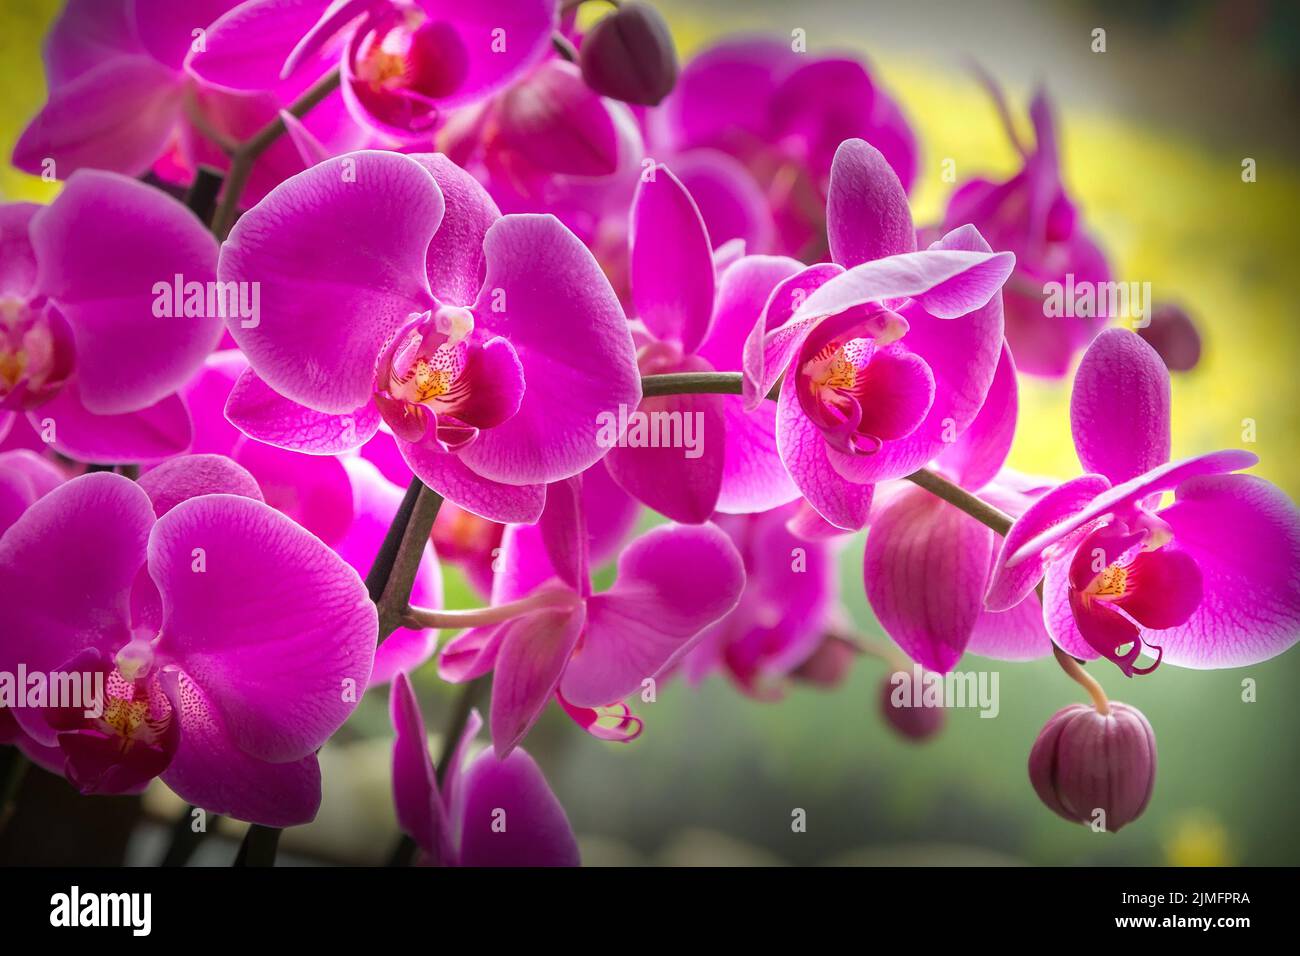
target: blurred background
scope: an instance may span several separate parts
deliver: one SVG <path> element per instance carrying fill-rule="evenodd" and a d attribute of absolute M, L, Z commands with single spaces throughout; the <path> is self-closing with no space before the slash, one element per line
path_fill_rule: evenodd
<path fill-rule="evenodd" d="M 1003 82 L 1019 117 L 1035 84 L 1045 82 L 1056 102 L 1063 140 L 1066 182 L 1114 265 L 1115 279 L 1152 283 L 1153 299 L 1182 303 L 1201 327 L 1205 355 L 1195 371 L 1174 378 L 1174 458 L 1225 447 L 1247 447 L 1263 459 L 1257 472 L 1300 497 L 1297 445 L 1300 312 L 1295 302 L 1295 220 L 1299 207 L 1300 5 L 1290 0 L 1131 3 L 1124 0 L 842 0 L 656 1 L 668 16 L 683 59 L 721 35 L 747 30 L 784 36 L 803 28 L 812 52 L 850 49 L 867 55 L 880 82 L 899 100 L 921 139 L 921 170 L 913 198 L 917 223 L 936 220 L 952 188 L 940 175 L 943 160 L 955 160 L 958 178 L 1010 176 L 1017 163 L 986 94 L 970 78 L 972 57 Z M 1028 784 L 1025 758 L 1042 723 L 1081 692 L 1050 660 L 1017 666 L 968 657 L 959 669 L 999 672 L 1000 711 L 994 720 L 968 709 L 949 712 L 945 732 L 925 745 L 907 744 L 886 729 L 877 712 L 885 664 L 860 658 L 846 683 L 830 693 L 797 685 L 778 703 L 747 700 L 719 676 L 694 691 L 672 681 L 652 704 L 633 703 L 648 725 L 642 738 L 628 746 L 601 743 L 579 732 L 553 708 L 527 741 L 575 826 L 588 864 L 1295 864 L 1300 862 L 1300 694 L 1300 651 L 1242 670 L 1196 672 L 1164 666 L 1148 677 L 1127 681 L 1114 668 L 1092 667 L 1113 697 L 1141 708 L 1157 732 L 1160 768 L 1147 814 L 1115 836 L 1060 821 L 1040 804 Z M 284 834 L 282 862 L 381 862 L 395 834 L 388 783 L 389 731 L 385 694 L 372 694 L 322 757 L 326 794 L 318 821 Z M 0 859 L 86 862 L 124 852 L 131 863 L 156 863 L 181 803 L 158 784 L 141 806 L 131 798 L 79 798 L 62 782 L 34 770 L 26 785 L 40 799 L 23 801 L 0 843 Z M 43 100 L 40 40 L 60 5 L 56 0 L 8 0 L 0 17 L 0 146 L 6 159 L 19 132 Z M 1010 464 L 1025 471 L 1064 477 L 1078 473 L 1067 424 L 1068 385 L 1022 384 L 1020 429 Z M 843 601 L 862 634 L 885 641 L 863 598 L 861 535 L 843 551 Z M 431 727 L 440 727 L 451 704 L 451 691 L 428 669 L 416 679 Z M 48 200 L 56 187 L 17 172 L 0 168 L 0 198 Z M 226 865 L 236 852 L 234 840 L 207 840 L 195 860 Z M 450 606 L 478 603 L 450 568 Z M 55 833 L 21 825 L 57 813 L 70 823 Z M 96 819 L 99 845 L 72 825 L 69 815 Z M 1248 156 L 1258 163 L 1257 182 L 1243 183 L 1240 164 Z M 1106 29 L 1106 53 L 1091 52 L 1092 30 Z M 807 811 L 807 832 L 790 829 L 794 809 Z M 1255 421 L 1256 443 L 1242 444 L 1245 419 Z M 1243 702 L 1245 679 L 1255 682 L 1257 700 Z"/>

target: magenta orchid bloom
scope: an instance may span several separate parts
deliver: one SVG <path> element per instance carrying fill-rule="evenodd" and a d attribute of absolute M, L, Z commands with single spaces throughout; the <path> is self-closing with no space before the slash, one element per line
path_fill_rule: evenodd
<path fill-rule="evenodd" d="M 219 74 L 209 83 L 186 68 L 209 44 L 227 32 L 227 24 L 247 22 L 249 4 L 230 0 L 70 0 L 50 34 L 45 56 L 50 93 L 47 105 L 24 132 L 14 150 L 14 165 L 35 175 L 52 171 L 62 179 L 82 168 L 98 168 L 136 176 L 152 169 L 162 179 L 185 186 L 192 180 L 200 163 L 226 169 L 230 160 L 209 135 L 237 141 L 255 133 L 321 75 L 327 66 L 317 62 L 286 82 L 270 76 L 232 91 Z M 300 152 L 288 137 L 272 145 L 254 165 L 246 196 L 255 200 L 282 179 L 305 168 Z M 341 97 L 335 92 L 303 121 L 313 134 L 341 150 L 361 146 L 361 136 L 344 111 Z M 239 70 L 277 41 L 277 32 L 260 20 L 258 42 L 241 52 Z M 284 4 L 299 36 L 314 20 L 310 3 Z M 281 61 L 293 42 L 279 35 Z"/>
<path fill-rule="evenodd" d="M 880 489 L 875 500 L 865 547 L 864 580 L 867 598 L 882 627 L 909 657 L 926 669 L 941 674 L 951 671 L 966 651 L 1002 660 L 1022 661 L 1048 655 L 1052 647 L 1043 625 L 1041 605 L 1032 592 L 1007 610 L 987 611 L 983 601 L 1001 539 L 985 525 L 923 489 L 904 481 Z M 1046 488 L 1036 487 L 1001 469 L 1014 437 L 1018 406 L 1015 370 L 1009 350 L 1004 347 L 995 378 L 984 404 L 972 425 L 934 461 L 934 467 L 944 476 L 1014 516 L 1021 515 Z"/>
<path fill-rule="evenodd" d="M 177 277 L 207 289 L 215 276 L 217 243 L 188 209 L 158 190 L 116 174 L 87 170 L 74 174 L 51 206 L 16 204 L 0 206 L 0 242 L 5 252 L 0 268 L 0 432 L 8 428 L 15 413 L 24 413 L 42 439 L 58 452 L 83 462 L 136 462 L 157 460 L 186 450 L 191 440 L 191 420 L 176 391 L 194 374 L 221 335 L 221 317 L 209 313 L 204 294 L 191 309 L 188 298 L 173 295 Z"/>
<path fill-rule="evenodd" d="M 776 257 L 746 257 L 727 266 L 715 282 L 715 258 L 706 227 L 689 193 L 666 167 L 658 166 L 640 183 L 632 209 L 631 252 L 632 302 L 644 331 L 638 359 L 642 374 L 740 370 L 744 339 L 776 285 L 802 268 L 796 260 Z M 799 493 L 786 473 L 775 446 L 775 409 L 763 408 L 748 416 L 739 397 L 690 394 L 645 398 L 636 409 L 625 409 L 633 426 L 619 429 L 604 462 L 616 481 L 631 495 L 673 520 L 684 523 L 703 523 L 716 511 L 743 513 L 767 510 L 793 500 Z"/>
<path fill-rule="evenodd" d="M 183 798 L 208 810 L 271 826 L 297 825 L 313 819 L 321 796 L 316 751 L 349 716 L 369 678 L 377 634 L 377 615 L 357 574 L 317 539 L 274 510 L 242 494 L 205 494 L 170 505 L 122 476 L 98 472 L 72 480 L 35 502 L 0 539 L 0 601 L 8 615 L 0 643 L 0 669 L 96 675 L 105 689 L 97 717 L 80 707 L 16 707 L 10 713 L 37 744 L 62 749 L 68 778 L 84 793 L 137 793 L 156 775 Z M 51 575 L 50 568 L 76 568 L 76 575 Z"/>
<path fill-rule="evenodd" d="M 582 480 L 573 479 L 550 486 L 546 509 L 536 526 L 513 526 L 506 532 L 504 561 L 493 592 L 493 605 L 511 604 L 516 613 L 502 623 L 474 629 L 454 638 L 443 650 L 438 670 L 444 679 L 458 684 L 494 671 L 490 723 L 497 756 L 506 757 L 530 730 L 553 695 L 572 718 L 595 736 L 622 741 L 638 735 L 641 726 L 622 701 L 667 669 L 692 647 L 699 633 L 736 606 L 744 586 L 744 569 L 734 544 L 714 525 L 656 527 L 626 546 L 619 557 L 617 581 L 607 592 L 593 593 L 589 574 L 591 545 L 586 526 Z"/>
<path fill-rule="evenodd" d="M 481 185 L 441 156 L 364 151 L 324 162 L 286 182 L 240 220 L 222 250 L 218 271 L 223 280 L 261 282 L 262 318 L 254 325 L 232 318 L 227 327 L 252 364 L 231 393 L 226 414 L 246 434 L 261 441 L 315 454 L 333 454 L 363 445 L 386 422 L 411 470 L 434 490 L 475 514 L 502 522 L 535 521 L 542 510 L 547 483 L 582 472 L 603 456 L 598 427 L 600 416 L 640 402 L 640 385 L 630 333 L 621 306 L 589 251 L 552 216 L 501 215 Z"/>
<path fill-rule="evenodd" d="M 1052 638 L 1069 654 L 1089 660 L 1103 655 L 1128 675 L 1147 673 L 1162 660 L 1192 668 L 1234 667 L 1265 661 L 1292 646 L 1300 635 L 1300 518 L 1293 503 L 1272 484 L 1253 476 L 1232 473 L 1256 463 L 1253 453 L 1227 450 L 1170 463 L 1170 373 L 1154 350 L 1132 331 L 1112 328 L 1099 335 L 1088 349 L 1077 372 L 1071 400 L 1071 430 L 1085 474 L 1046 493 L 1018 519 L 1003 543 L 985 605 L 996 611 L 1017 603 L 1043 579 L 1045 623 Z M 1149 646 L 1156 662 L 1139 668 L 1137 659 Z M 1161 508 L 1162 494 L 1173 490 L 1174 502 Z"/>
<path fill-rule="evenodd" d="M 973 223 L 994 248 L 1015 252 L 1017 268 L 1003 290 L 1006 334 L 1019 370 L 1038 376 L 1061 377 L 1067 374 L 1075 355 L 1108 323 L 1105 302 L 1090 315 L 1053 315 L 1046 305 L 1049 283 L 1060 283 L 1063 290 L 1108 282 L 1110 275 L 1104 256 L 1085 228 L 1078 210 L 1063 186 L 1056 134 L 1049 101 L 1040 91 L 1029 106 L 1036 140 L 1032 151 L 1020 144 L 998 91 L 994 90 L 1012 142 L 1023 158 L 1022 170 L 1004 183 L 975 179 L 961 185 L 951 197 L 942 227 L 945 232 L 965 223 Z"/>
<path fill-rule="evenodd" d="M 193 67 L 200 75 L 241 88 L 258 87 L 272 77 L 296 77 L 308 63 L 331 58 L 341 70 L 344 101 L 356 120 L 399 142 L 428 136 L 446 110 L 484 99 L 522 73 L 546 53 L 557 20 L 556 0 L 488 0 L 471 4 L 434 0 L 338 0 L 305 4 L 294 0 L 250 0 L 241 7 L 246 15 L 212 37 L 207 58 L 197 57 Z M 266 42 L 267 31 L 289 44 Z"/>
<path fill-rule="evenodd" d="M 420 862 L 434 866 L 507 867 L 580 865 L 578 847 L 565 812 L 550 789 L 539 767 L 527 753 L 517 748 L 502 759 L 486 749 L 470 760 L 469 749 L 483 722 L 474 710 L 446 769 L 442 785 L 437 782 L 422 716 L 406 673 L 399 673 L 394 679 L 390 696 L 390 712 L 396 735 L 393 752 L 393 792 L 399 825 L 418 845 L 423 855 Z"/>
<path fill-rule="evenodd" d="M 182 392 L 197 422 L 205 423 L 196 433 L 195 450 L 203 453 L 169 460 L 140 478 L 147 490 L 165 474 L 169 480 L 194 473 L 201 478 L 212 470 L 233 467 L 253 477 L 258 498 L 282 512 L 334 550 L 363 577 L 367 575 L 411 478 L 408 471 L 401 486 L 395 485 L 376 465 L 362 456 L 307 455 L 249 439 L 226 421 L 222 411 L 231 389 L 247 369 L 247 361 L 236 351 L 212 353 L 203 371 Z M 436 650 L 437 631 L 399 628 L 383 640 L 377 650 L 370 684 L 386 684 L 398 670 L 411 670 L 426 662 Z M 422 606 L 442 607 L 442 574 L 432 546 L 426 545 L 414 578 L 411 599 Z"/>
<path fill-rule="evenodd" d="M 626 230 L 628 209 L 644 166 L 644 142 L 636 119 L 626 105 L 600 97 L 583 80 L 576 65 L 554 58 L 545 60 L 487 101 L 452 112 L 434 137 L 435 147 L 482 182 L 505 213 L 552 213 L 594 252 L 619 295 L 626 294 Z"/>
<path fill-rule="evenodd" d="M 845 530 L 858 530 L 866 523 L 874 483 L 906 475 L 935 458 L 970 426 L 985 401 L 1001 355 L 1003 322 L 999 289 L 1015 263 L 1011 253 L 993 253 L 973 226 L 955 230 L 925 251 L 915 251 L 915 232 L 903 188 L 880 152 L 861 140 L 849 140 L 835 153 L 827 209 L 832 262 L 812 266 L 777 285 L 744 346 L 744 394 L 746 407 L 756 410 L 784 372 L 777 411 L 776 436 L 780 456 L 799 491 L 828 523 Z"/>
<path fill-rule="evenodd" d="M 0 535 L 13 524 L 33 503 L 66 481 L 68 476 L 54 463 L 27 449 L 0 452 Z"/>
<path fill-rule="evenodd" d="M 704 156 L 698 167 L 674 166 L 698 200 L 716 242 L 744 235 L 752 241 L 766 232 L 772 245 L 751 245 L 752 252 L 779 252 L 812 262 L 825 257 L 824 209 L 832 160 L 842 141 L 859 137 L 879 149 L 906 189 L 910 189 L 917 167 L 917 142 L 896 102 L 877 85 L 860 56 L 812 56 L 794 51 L 788 42 L 761 38 L 724 40 L 688 62 L 659 114 L 651 115 L 651 150 Z M 766 209 L 755 210 L 749 196 L 761 196 Z M 733 185 L 743 180 L 748 188 Z"/>
<path fill-rule="evenodd" d="M 746 588 L 737 607 L 705 631 L 682 663 L 687 680 L 696 684 L 714 671 L 723 669 L 741 691 L 759 698 L 777 699 L 787 679 L 821 649 L 837 604 L 833 545 L 826 541 L 811 542 L 795 537 L 786 526 L 797 504 L 791 503 L 767 512 L 748 515 L 719 515 L 715 523 L 729 535 L 744 560 Z"/>

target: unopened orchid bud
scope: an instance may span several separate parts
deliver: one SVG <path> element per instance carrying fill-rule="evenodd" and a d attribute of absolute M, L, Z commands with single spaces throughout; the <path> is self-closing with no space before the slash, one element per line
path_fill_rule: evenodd
<path fill-rule="evenodd" d="M 622 4 L 618 10 L 596 23 L 583 40 L 579 57 L 583 77 L 591 88 L 602 95 L 629 103 L 657 106 L 674 88 L 678 72 L 677 57 L 669 29 L 659 12 L 647 4 L 630 2 Z"/>
<path fill-rule="evenodd" d="M 792 676 L 800 681 L 829 689 L 839 686 L 847 676 L 859 651 L 852 642 L 834 634 L 828 634 L 822 640 L 815 651 L 792 672 Z"/>
<path fill-rule="evenodd" d="M 1175 372 L 1189 372 L 1198 364 L 1201 354 L 1201 340 L 1199 332 L 1187 312 L 1177 305 L 1163 303 L 1154 305 L 1147 325 L 1137 329 L 1137 333 L 1154 348 L 1169 369 Z"/>
<path fill-rule="evenodd" d="M 1102 714 L 1089 704 L 1074 704 L 1061 709 L 1047 722 L 1034 744 L 1028 762 L 1029 775 L 1035 790 L 1044 803 L 1061 817 L 1114 833 L 1141 815 L 1149 801 L 1154 785 L 1156 762 L 1155 738 L 1150 724 L 1140 711 L 1123 703 L 1110 702 L 1108 714 Z"/>
<path fill-rule="evenodd" d="M 887 676 L 881 685 L 880 699 L 881 711 L 887 725 L 894 731 L 908 740 L 920 742 L 938 734 L 944 726 L 945 718 L 943 705 L 925 701 L 924 686 L 916 686 L 915 676 L 920 673 L 919 668 L 912 671 L 899 670 Z"/>

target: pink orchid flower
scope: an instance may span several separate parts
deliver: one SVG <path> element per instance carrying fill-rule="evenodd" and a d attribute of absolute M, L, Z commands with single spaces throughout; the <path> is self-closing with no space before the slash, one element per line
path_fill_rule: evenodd
<path fill-rule="evenodd" d="M 715 258 L 706 227 L 689 193 L 666 167 L 659 166 L 639 186 L 631 213 L 630 254 L 633 306 L 643 328 L 638 358 L 641 374 L 740 370 L 744 338 L 777 284 L 800 270 L 801 264 L 790 258 L 764 256 L 743 258 L 727 266 L 715 280 Z M 775 408 L 761 408 L 748 416 L 738 396 L 684 394 L 646 398 L 633 411 L 649 426 L 641 434 L 656 437 L 654 446 L 621 441 L 603 459 L 612 476 L 628 493 L 673 520 L 684 523 L 704 523 L 714 512 L 743 513 L 767 510 L 795 499 L 799 492 L 786 473 L 775 446 Z M 659 422 L 678 423 L 677 442 L 662 444 Z M 683 447 L 689 430 L 692 448 Z"/>
<path fill-rule="evenodd" d="M 260 499 L 285 514 L 338 553 L 363 578 L 367 575 L 411 479 L 408 471 L 401 486 L 395 484 L 371 461 L 358 455 L 306 455 L 247 438 L 225 420 L 222 411 L 232 387 L 246 371 L 249 364 L 236 350 L 211 354 L 203 370 L 182 392 L 198 425 L 194 451 L 203 453 L 169 460 L 141 476 L 141 484 L 150 489 L 153 482 L 182 480 L 194 472 L 200 480 L 210 471 L 235 467 L 252 475 Z M 398 628 L 379 644 L 371 677 L 372 686 L 387 683 L 398 670 L 411 670 L 426 662 L 436 650 L 436 630 Z M 441 568 L 431 545 L 426 545 L 414 578 L 411 600 L 423 606 L 442 607 Z M 200 485 L 204 493 L 210 493 L 218 489 Z"/>
<path fill-rule="evenodd" d="M 53 462 L 26 448 L 0 452 L 0 535 L 13 524 L 31 505 L 67 480 L 68 476 Z"/>
<path fill-rule="evenodd" d="M 151 169 L 165 180 L 188 185 L 200 164 L 228 169 L 229 159 L 209 135 L 236 141 L 252 135 L 309 87 L 327 68 L 317 61 L 287 82 L 268 76 L 261 83 L 229 89 L 217 74 L 211 83 L 189 71 L 188 65 L 228 29 L 228 24 L 246 22 L 250 4 L 229 0 L 70 0 L 50 33 L 45 53 L 50 100 L 22 134 L 14 150 L 14 165 L 36 175 L 52 171 L 61 179 L 82 168 L 98 168 L 137 176 Z M 304 160 L 289 138 L 273 144 L 254 164 L 246 195 L 254 201 L 283 179 L 304 168 Z M 357 148 L 363 141 L 336 92 L 314 109 L 304 123 L 318 137 L 338 149 Z M 258 42 L 242 51 L 243 61 L 275 44 L 277 34 L 261 21 Z M 299 34 L 310 25 L 310 3 L 290 4 Z"/>
<path fill-rule="evenodd" d="M 1102 301 L 1092 315 L 1050 315 L 1045 303 L 1048 282 L 1082 288 L 1107 282 L 1111 278 L 1105 258 L 1083 223 L 1062 182 L 1058 144 L 1050 104 L 1044 92 L 1037 92 L 1029 108 L 1036 138 L 1032 150 L 1021 144 L 1007 115 L 999 92 L 994 89 L 1010 139 L 1023 158 L 1022 170 L 1004 183 L 975 179 L 960 185 L 950 200 L 942 225 L 944 231 L 972 222 L 995 248 L 1016 253 L 1016 268 L 1003 290 L 1006 332 L 1019 371 L 1057 378 L 1066 375 L 1074 358 L 1107 323 L 1107 305 Z"/>
<path fill-rule="evenodd" d="M 1257 463 L 1256 455 L 1230 449 L 1170 463 L 1170 374 L 1156 352 L 1132 331 L 1111 328 L 1095 338 L 1076 373 L 1071 402 L 1071 430 L 1084 475 L 1060 485 L 1036 501 L 1013 526 L 1002 545 L 985 606 L 996 611 L 1016 604 L 1043 579 L 1045 622 L 1050 635 L 1067 653 L 1088 660 L 1103 655 L 1128 675 L 1150 672 L 1161 660 L 1192 668 L 1234 667 L 1260 662 L 1283 652 L 1300 638 L 1300 515 L 1284 493 L 1259 477 L 1232 473 Z M 1137 659 L 1149 646 L 1156 662 L 1139 668 Z M 1172 490 L 1175 500 L 1161 508 L 1162 496 Z"/>
<path fill-rule="evenodd" d="M 390 696 L 390 713 L 396 735 L 393 752 L 393 792 L 399 826 L 416 841 L 423 855 L 420 862 L 434 866 L 580 866 L 578 847 L 566 815 L 534 760 L 520 748 L 500 759 L 488 748 L 471 760 L 468 752 L 483 723 L 474 710 L 451 759 L 440 787 L 430 755 L 423 719 L 406 673 L 399 673 L 394 679 Z"/>
<path fill-rule="evenodd" d="M 830 524 L 851 532 L 866 524 L 874 483 L 904 476 L 932 460 L 968 428 L 982 406 L 995 375 L 1003 342 L 1000 288 L 1015 263 L 1011 253 L 993 253 L 973 226 L 957 228 L 925 251 L 915 251 L 915 232 L 903 187 L 879 151 L 859 139 L 842 143 L 833 162 L 827 212 L 832 262 L 815 265 L 783 281 L 773 292 L 744 346 L 744 395 L 746 407 L 756 410 L 784 372 L 777 410 L 777 448 L 791 478 L 809 503 Z"/>
<path fill-rule="evenodd" d="M 503 566 L 493 591 L 493 606 L 510 604 L 515 614 L 502 623 L 476 628 L 454 638 L 442 651 L 438 673 L 455 684 L 494 672 L 490 724 L 497 756 L 506 757 L 526 735 L 552 697 L 587 731 L 604 739 L 628 740 L 640 733 L 640 723 L 621 702 L 670 667 L 692 647 L 699 633 L 736 606 L 744 586 L 744 565 L 729 538 L 713 525 L 655 527 L 622 549 L 616 582 L 607 592 L 593 593 L 590 580 L 590 547 L 580 479 L 551 485 L 546 508 L 536 526 L 512 526 L 506 533 Z"/>
<path fill-rule="evenodd" d="M 6 251 L 0 267 L 0 432 L 8 428 L 15 413 L 23 412 L 42 439 L 58 452 L 83 462 L 121 463 L 158 460 L 188 449 L 193 428 L 183 402 L 174 394 L 200 366 L 221 335 L 221 319 L 203 306 L 191 311 L 171 295 L 177 275 L 189 283 L 210 283 L 215 277 L 217 244 L 193 213 L 161 191 L 113 173 L 85 170 L 74 174 L 54 202 L 46 207 L 23 203 L 0 206 L 0 242 Z M 168 293 L 171 311 L 159 310 L 158 284 Z"/>
<path fill-rule="evenodd" d="M 552 213 L 595 253 L 616 291 L 625 295 L 627 211 L 643 168 L 644 143 L 638 122 L 627 105 L 598 96 L 583 80 L 576 66 L 559 58 L 546 59 L 486 101 L 451 112 L 434 137 L 435 147 L 482 182 L 505 213 Z"/>
<path fill-rule="evenodd" d="M 79 707 L 16 707 L 10 712 L 25 733 L 41 745 L 62 750 L 67 777 L 84 793 L 137 793 L 156 775 L 184 799 L 215 812 L 270 826 L 298 825 L 313 819 L 321 797 L 316 751 L 349 716 L 370 675 L 377 633 L 377 614 L 357 573 L 313 536 L 268 506 L 240 494 L 204 494 L 165 508 L 171 501 L 153 501 L 140 485 L 109 472 L 74 478 L 37 501 L 0 538 L 0 601 L 8 615 L 0 643 L 0 670 L 98 675 L 106 689 L 98 717 Z M 76 574 L 51 575 L 50 568 L 76 568 Z"/>
<path fill-rule="evenodd" d="M 246 15 L 211 37 L 207 57 L 198 57 L 192 67 L 201 75 L 240 88 L 265 84 L 270 77 L 295 77 L 306 63 L 329 57 L 341 67 L 343 99 L 355 119 L 394 141 L 409 141 L 430 134 L 446 110 L 481 100 L 510 82 L 545 54 L 557 21 L 556 0 L 484 0 L 471 4 L 434 0 L 338 0 L 303 4 L 297 0 L 250 0 L 241 7 Z M 267 43 L 268 30 L 276 38 L 294 41 Z"/>
<path fill-rule="evenodd" d="M 837 604 L 833 545 L 827 541 L 808 541 L 795 537 L 786 527 L 797 504 L 793 502 L 769 511 L 747 515 L 718 515 L 715 523 L 726 532 L 740 553 L 745 567 L 745 590 L 737 607 L 704 632 L 682 663 L 686 679 L 694 685 L 716 670 L 724 671 L 739 689 L 755 698 L 778 699 L 787 680 L 821 649 Z"/>
<path fill-rule="evenodd" d="M 690 169 L 674 159 L 674 166 L 699 202 L 716 242 L 744 235 L 752 252 L 778 252 L 815 262 L 825 257 L 825 202 L 833 157 L 842 141 L 858 137 L 877 147 L 903 184 L 909 190 L 917 169 L 917 143 L 899 106 L 873 79 L 867 65 L 856 55 L 811 55 L 794 51 L 789 43 L 767 38 L 726 39 L 688 62 L 658 114 L 649 116 L 651 152 L 701 156 L 700 164 Z M 756 209 L 750 197 L 761 197 L 762 206 Z"/>
<path fill-rule="evenodd" d="M 547 483 L 579 473 L 603 457 L 598 425 L 601 414 L 640 402 L 640 385 L 630 333 L 621 306 L 590 252 L 552 216 L 502 215 L 480 185 L 443 156 L 364 151 L 324 162 L 284 183 L 238 222 L 221 252 L 218 274 L 225 281 L 260 281 L 262 317 L 255 325 L 229 319 L 229 330 L 252 364 L 230 393 L 226 415 L 246 434 L 260 441 L 314 454 L 334 454 L 361 446 L 386 422 L 411 470 L 432 489 L 480 516 L 502 522 L 535 521 L 541 512 Z"/>
<path fill-rule="evenodd" d="M 864 557 L 864 581 L 867 598 L 882 627 L 909 657 L 928 670 L 943 674 L 953 669 L 965 651 L 1002 660 L 1022 661 L 1048 655 L 1052 648 L 1042 622 L 1041 604 L 1032 592 L 1011 608 L 994 612 L 983 606 L 1000 540 L 991 529 L 928 491 L 904 481 L 879 489 L 872 510 Z M 1010 351 L 1004 347 L 995 377 L 983 406 L 972 425 L 931 465 L 960 486 L 980 495 L 1013 516 L 1021 515 L 1046 488 L 1001 470 L 1014 436 L 1018 410 L 1016 375 Z"/>

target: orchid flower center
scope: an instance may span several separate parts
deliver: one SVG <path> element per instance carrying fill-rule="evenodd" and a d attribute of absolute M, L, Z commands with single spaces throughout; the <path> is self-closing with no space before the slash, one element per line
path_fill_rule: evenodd
<path fill-rule="evenodd" d="M 463 85 L 469 70 L 469 54 L 464 42 L 453 26 L 447 22 L 430 20 L 422 8 L 412 3 L 396 3 L 374 16 L 358 33 L 351 52 L 354 92 L 365 107 L 380 120 L 395 127 L 418 131 L 430 127 L 437 118 L 436 101 L 452 95 Z"/>
<path fill-rule="evenodd" d="M 393 337 L 378 361 L 375 388 L 376 401 L 387 424 L 398 438 L 414 444 L 433 437 L 449 451 L 474 440 L 481 429 L 494 427 L 517 412 L 524 388 L 522 368 L 512 347 L 504 340 L 477 335 L 474 314 L 465 307 L 442 305 L 431 311 L 410 316 L 408 324 Z"/>
<path fill-rule="evenodd" d="M 908 323 L 899 313 L 875 306 L 857 308 L 828 319 L 808 337 L 796 362 L 796 393 L 805 414 L 819 427 L 831 448 L 850 455 L 874 455 L 886 441 L 903 438 L 915 431 L 926 417 L 934 399 L 934 376 L 924 361 L 898 344 L 908 331 Z"/>
<path fill-rule="evenodd" d="M 71 334 L 62 318 L 50 308 L 33 308 L 31 304 L 15 297 L 0 298 L 0 408 L 29 409 L 49 399 L 62 387 L 72 369 L 73 349 Z"/>
<path fill-rule="evenodd" d="M 1127 673 L 1146 673 L 1159 663 L 1159 646 L 1150 644 L 1157 652 L 1156 663 L 1141 669 L 1134 664 L 1145 644 L 1144 631 L 1171 629 L 1185 623 L 1201 604 L 1202 580 L 1200 569 L 1190 556 L 1176 547 L 1171 528 L 1160 517 L 1140 507 L 1130 514 L 1116 518 L 1089 533 L 1075 551 L 1069 570 L 1069 599 L 1078 631 L 1093 648 L 1119 665 Z"/>
<path fill-rule="evenodd" d="M 432 326 L 424 322 L 408 328 L 394 349 L 388 373 L 388 392 L 395 398 L 414 405 L 427 405 L 435 410 L 455 402 L 455 390 L 465 369 L 469 347 L 466 337 L 473 331 L 473 316 L 467 309 L 442 307 L 433 317 Z"/>

